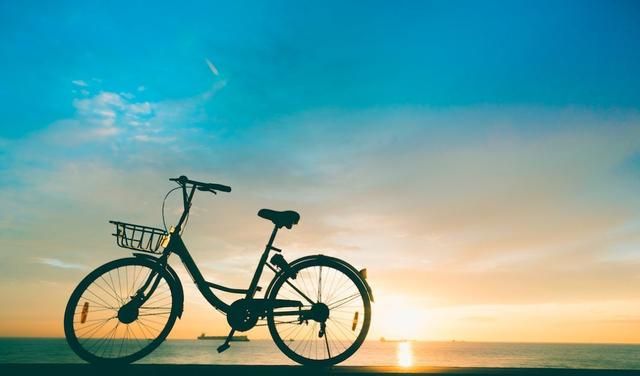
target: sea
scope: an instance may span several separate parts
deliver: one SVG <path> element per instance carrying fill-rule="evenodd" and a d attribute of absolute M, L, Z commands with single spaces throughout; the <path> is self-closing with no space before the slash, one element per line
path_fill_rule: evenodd
<path fill-rule="evenodd" d="M 340 365 L 391 366 L 411 367 L 417 366 L 490 367 L 532 367 L 555 368 L 611 369 L 627 369 L 640 370 L 640 344 L 561 344 L 539 343 L 492 343 L 456 341 L 448 342 L 407 341 L 395 342 L 369 340 L 355 354 Z M 167 364 L 215 364 L 286 365 L 294 363 L 281 353 L 271 340 L 252 340 L 248 342 L 232 342 L 231 348 L 222 354 L 217 354 L 216 349 L 220 341 L 214 340 L 181 340 L 171 339 L 166 341 L 152 353 L 136 363 Z M 83 363 L 68 347 L 64 338 L 0 338 L 0 363 Z"/>

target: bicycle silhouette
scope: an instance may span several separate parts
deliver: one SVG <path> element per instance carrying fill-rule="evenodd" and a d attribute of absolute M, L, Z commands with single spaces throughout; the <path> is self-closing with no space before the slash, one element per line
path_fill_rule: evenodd
<path fill-rule="evenodd" d="M 284 227 L 291 229 L 301 218 L 295 211 L 259 210 L 258 216 L 272 221 L 275 225 L 261 257 L 248 289 L 229 288 L 206 280 L 195 263 L 181 237 L 196 190 L 214 193 L 231 191 L 230 187 L 218 184 L 197 182 L 181 176 L 170 179 L 179 185 L 167 193 L 165 200 L 171 192 L 181 188 L 184 208 L 177 224 L 169 230 L 150 227 L 114 221 L 118 246 L 136 251 L 133 256 L 112 261 L 95 269 L 82 280 L 73 292 L 65 309 L 64 328 L 67 341 L 77 356 L 91 363 L 128 363 L 141 359 L 157 348 L 168 335 L 178 317 L 182 316 L 184 299 L 182 283 L 168 261 L 171 254 L 177 254 L 202 295 L 213 307 L 226 314 L 231 330 L 218 352 L 228 350 L 235 331 L 244 332 L 258 325 L 267 325 L 272 338 L 279 349 L 292 360 L 301 364 L 327 366 L 339 363 L 354 354 L 364 341 L 370 326 L 372 293 L 366 279 L 366 268 L 359 271 L 343 260 L 323 255 L 310 255 L 288 263 L 273 244 L 278 230 Z M 262 290 L 258 285 L 265 266 L 275 274 L 261 298 L 253 297 Z M 214 290 L 245 295 L 229 305 L 216 296 Z"/>

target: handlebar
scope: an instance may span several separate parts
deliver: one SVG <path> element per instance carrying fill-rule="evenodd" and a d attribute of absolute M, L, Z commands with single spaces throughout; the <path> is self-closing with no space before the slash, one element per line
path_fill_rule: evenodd
<path fill-rule="evenodd" d="M 169 180 L 178 183 L 182 189 L 183 202 L 184 206 L 184 210 L 175 228 L 176 233 L 180 233 L 183 225 L 189 214 L 193 197 L 196 189 L 202 191 L 208 191 L 217 195 L 217 191 L 227 192 L 231 192 L 231 187 L 224 185 L 213 183 L 206 183 L 188 179 L 186 176 L 183 175 L 177 178 L 170 178 Z M 187 187 L 188 183 L 192 186 Z M 187 193 L 187 189 L 191 190 Z"/>
<path fill-rule="evenodd" d="M 215 194 L 219 191 L 224 192 L 231 192 L 231 187 L 225 185 L 213 183 L 206 183 L 188 179 L 186 176 L 183 175 L 177 178 L 170 178 L 169 181 L 174 181 L 183 186 L 187 184 L 192 184 L 197 189 L 201 191 L 207 191 L 211 192 Z"/>

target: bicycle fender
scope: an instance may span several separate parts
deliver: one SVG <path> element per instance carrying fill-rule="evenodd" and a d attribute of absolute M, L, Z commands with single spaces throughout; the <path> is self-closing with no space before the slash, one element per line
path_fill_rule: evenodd
<path fill-rule="evenodd" d="M 374 302 L 374 298 L 371 287 L 370 286 L 368 282 L 354 266 L 347 262 L 341 259 L 329 256 L 321 255 L 317 255 L 317 256 L 326 258 L 339 263 L 345 266 L 349 269 L 354 272 L 363 283 L 365 286 L 371 302 Z"/>
<path fill-rule="evenodd" d="M 327 259 L 338 263 L 346 267 L 354 273 L 365 286 L 368 295 L 371 302 L 374 302 L 374 298 L 371 287 L 366 279 L 362 277 L 359 271 L 353 266 L 344 260 L 333 257 L 320 254 L 315 255 L 311 255 L 302 257 L 295 260 L 289 263 L 289 266 L 293 266 L 299 263 L 314 259 Z M 276 281 L 280 276 L 279 272 L 272 280 L 267 288 L 265 294 L 265 298 L 269 297 L 272 288 Z"/>
<path fill-rule="evenodd" d="M 178 318 L 181 318 L 183 312 L 184 304 L 184 293 L 182 284 L 174 269 L 168 264 L 166 264 L 166 268 L 172 280 L 171 282 L 175 283 L 176 288 L 177 306 L 178 312 L 177 314 Z M 149 259 L 153 261 L 157 261 L 157 258 L 150 255 L 139 253 L 132 254 L 136 257 L 142 258 Z"/>

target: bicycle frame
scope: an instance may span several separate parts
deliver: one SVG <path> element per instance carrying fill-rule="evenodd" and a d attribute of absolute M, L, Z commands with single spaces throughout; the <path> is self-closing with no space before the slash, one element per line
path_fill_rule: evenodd
<path fill-rule="evenodd" d="M 275 236 L 276 230 L 274 230 L 271 239 L 264 252 L 255 271 L 250 287 L 246 290 L 226 287 L 206 280 L 190 254 L 180 235 L 175 231 L 171 235 L 169 244 L 159 259 L 161 263 L 166 263 L 169 255 L 172 253 L 178 255 L 198 289 L 205 299 L 215 308 L 227 313 L 230 306 L 219 298 L 212 290 L 216 289 L 230 293 L 245 294 L 245 298 L 249 299 L 253 298 L 258 289 L 258 282 L 266 265 L 270 267 L 276 273 L 278 272 L 266 262 L 269 254 L 269 248 L 272 243 L 272 240 Z"/>
<path fill-rule="evenodd" d="M 261 289 L 258 285 L 259 281 L 266 266 L 274 272 L 276 278 L 280 272 L 266 261 L 271 251 L 282 252 L 273 245 L 279 227 L 275 226 L 262 254 L 248 289 L 242 289 L 230 288 L 207 281 L 194 261 L 180 235 L 182 227 L 188 215 L 196 188 L 195 186 L 190 187 L 188 192 L 185 183 L 182 186 L 184 210 L 175 228 L 170 232 L 169 242 L 160 257 L 156 259 L 163 268 L 168 264 L 168 257 L 172 254 L 178 255 L 203 297 L 215 308 L 227 314 L 231 306 L 219 298 L 211 289 L 216 289 L 231 293 L 244 294 L 246 299 L 253 299 L 256 293 Z M 311 310 L 297 309 L 288 311 L 272 312 L 278 316 L 303 315 Z M 314 302 L 295 286 L 288 281 L 284 282 L 301 294 L 310 304 Z M 138 292 L 144 291 L 148 287 L 155 275 L 150 275 L 148 279 Z M 141 304 L 152 295 L 157 283 L 154 283 L 152 289 L 140 303 Z M 266 300 L 267 291 L 264 296 Z"/>

